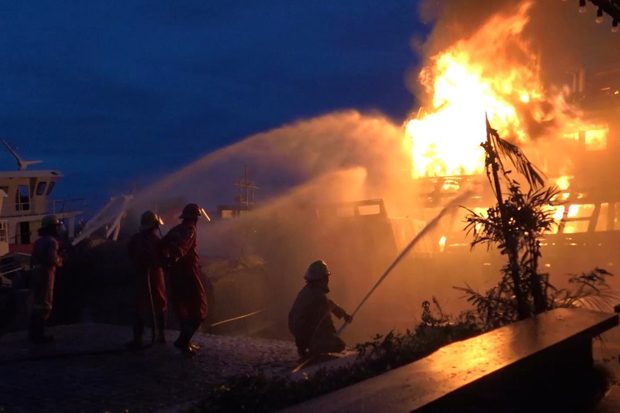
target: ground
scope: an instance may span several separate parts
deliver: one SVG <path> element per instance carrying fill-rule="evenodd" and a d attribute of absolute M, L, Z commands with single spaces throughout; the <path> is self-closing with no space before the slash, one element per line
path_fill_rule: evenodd
<path fill-rule="evenodd" d="M 291 371 L 297 364 L 298 358 L 294 343 L 271 340 L 197 334 L 194 342 L 202 347 L 200 353 L 193 359 L 184 358 L 171 344 L 161 345 L 135 353 L 124 352 L 90 355 L 82 353 L 121 349 L 131 334 L 129 327 L 93 324 L 89 325 L 61 326 L 51 329 L 56 337 L 56 343 L 46 348 L 39 348 L 25 341 L 25 332 L 3 336 L 0 341 L 0 413 L 41 412 L 171 412 L 204 396 L 210 387 L 221 383 L 231 376 L 252 371 L 261 370 L 274 374 Z M 176 337 L 176 332 L 168 331 L 167 337 L 170 344 Z"/>
<path fill-rule="evenodd" d="M 620 327 L 616 327 L 601 336 L 600 340 L 594 340 L 593 353 L 595 360 L 605 366 L 613 374 L 614 381 L 609 392 L 606 396 L 596 408 L 593 413 L 615 413 L 620 412 L 620 383 L 617 381 L 620 380 L 620 364 L 619 360 L 620 350 Z"/>
<path fill-rule="evenodd" d="M 197 334 L 194 341 L 201 346 L 201 352 L 193 359 L 184 358 L 171 344 L 157 346 L 137 353 L 118 352 L 131 334 L 129 327 L 95 324 L 55 327 L 56 343 L 48 347 L 38 347 L 28 343 L 23 332 L 0 337 L 0 413 L 45 412 L 147 412 L 172 413 L 202 398 L 210 388 L 223 382 L 229 377 L 246 372 L 261 370 L 270 374 L 287 374 L 299 363 L 294 343 L 283 341 Z M 620 328 L 616 328 L 594 343 L 594 358 L 609 368 L 616 377 L 620 377 L 620 365 L 617 358 L 620 353 Z M 610 392 L 595 410 L 595 413 L 616 413 L 620 411 L 620 385 L 614 384 Z M 176 331 L 167 331 L 167 337 L 170 343 L 176 338 Z M 340 364 L 348 360 L 341 359 Z"/>

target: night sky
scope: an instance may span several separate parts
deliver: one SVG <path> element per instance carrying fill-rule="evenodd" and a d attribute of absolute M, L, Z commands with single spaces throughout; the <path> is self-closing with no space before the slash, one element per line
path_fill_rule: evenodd
<path fill-rule="evenodd" d="M 410 45 L 412 38 L 423 39 L 432 27 L 417 18 L 417 1 L 389 0 L 318 0 L 313 2 L 284 0 L 201 1 L 196 0 L 139 2 L 134 0 L 78 1 L 51 1 L 0 2 L 0 135 L 19 148 L 24 158 L 45 160 L 39 168 L 59 169 L 67 176 L 59 185 L 56 197 L 86 197 L 95 208 L 110 196 L 128 191 L 133 181 L 144 186 L 215 149 L 240 140 L 249 135 L 299 119 L 312 117 L 339 109 L 379 110 L 400 123 L 415 106 L 415 99 L 405 86 L 405 78 L 419 63 Z M 15 168 L 14 161 L 3 152 L 0 158 L 3 171 Z"/>

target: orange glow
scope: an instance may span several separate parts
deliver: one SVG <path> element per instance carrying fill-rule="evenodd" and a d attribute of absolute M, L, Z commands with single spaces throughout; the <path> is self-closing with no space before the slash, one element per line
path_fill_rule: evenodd
<path fill-rule="evenodd" d="M 446 236 L 442 236 L 439 241 L 439 251 L 442 252 L 445 250 L 446 238 Z"/>
<path fill-rule="evenodd" d="M 555 184 L 558 188 L 559 189 L 563 191 L 567 190 L 569 188 L 570 180 L 571 177 L 564 175 L 557 179 Z"/>
<path fill-rule="evenodd" d="M 602 150 L 606 149 L 607 145 L 607 139 L 609 130 L 607 127 L 602 129 L 589 130 L 585 132 L 585 142 L 586 150 L 593 151 L 598 150 Z"/>
<path fill-rule="evenodd" d="M 553 217 L 555 221 L 558 225 L 563 216 L 565 207 L 564 206 L 560 206 L 556 208 L 554 207 L 551 208 L 555 210 L 557 210 L 556 211 L 553 216 Z"/>
<path fill-rule="evenodd" d="M 539 60 L 527 41 L 522 38 L 522 33 L 529 21 L 528 13 L 533 3 L 529 1 L 520 5 L 512 15 L 504 14 L 495 14 L 471 37 L 460 40 L 441 52 L 431 57 L 430 62 L 419 74 L 418 79 L 428 94 L 430 102 L 405 124 L 406 137 L 412 141 L 412 177 L 446 176 L 482 173 L 484 168 L 484 153 L 479 144 L 486 138 L 485 113 L 502 137 L 518 144 L 528 143 L 531 139 L 527 128 L 532 121 L 545 126 L 544 136 L 550 137 L 563 136 L 569 139 L 578 139 L 586 130 L 586 141 L 598 149 L 604 140 L 599 132 L 594 132 L 601 128 L 581 120 L 581 112 L 567 102 L 568 89 L 547 91 L 539 78 Z"/>

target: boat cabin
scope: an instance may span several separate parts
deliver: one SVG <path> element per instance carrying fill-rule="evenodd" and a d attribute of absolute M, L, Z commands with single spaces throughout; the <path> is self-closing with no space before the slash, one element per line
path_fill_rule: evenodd
<path fill-rule="evenodd" d="M 0 211 L 1 222 L 0 227 L 0 240 L 4 231 L 8 236 L 9 245 L 25 245 L 33 243 L 36 239 L 41 220 L 46 214 L 54 214 L 65 223 L 70 239 L 75 235 L 75 217 L 83 212 L 76 208 L 78 200 L 49 200 L 49 196 L 53 193 L 58 178 L 62 177 L 61 172 L 54 170 L 22 170 L 16 171 L 0 172 L 0 189 L 5 195 Z"/>
<path fill-rule="evenodd" d="M 85 204 L 84 200 L 49 200 L 49 196 L 53 193 L 57 180 L 63 176 L 58 170 L 27 170 L 28 165 L 40 163 L 40 161 L 25 161 L 4 139 L 2 142 L 17 161 L 18 171 L 0 171 L 0 256 L 10 251 L 30 252 L 31 245 L 38 237 L 37 231 L 40 227 L 40 222 L 45 215 L 54 214 L 64 223 L 70 239 L 75 236 L 75 217 L 82 214 Z M 8 244 L 8 249 L 4 244 Z"/>

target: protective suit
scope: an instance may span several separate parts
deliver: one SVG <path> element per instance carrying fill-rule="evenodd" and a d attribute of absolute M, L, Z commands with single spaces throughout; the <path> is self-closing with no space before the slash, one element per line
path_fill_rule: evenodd
<path fill-rule="evenodd" d="M 44 343 L 52 341 L 53 337 L 44 335 L 46 321 L 49 317 L 52 311 L 56 270 L 63 262 L 59 252 L 59 242 L 57 238 L 63 226 L 55 215 L 48 215 L 43 218 L 39 232 L 40 237 L 34 243 L 30 262 L 33 300 L 33 311 L 31 317 L 29 336 L 30 340 L 36 343 Z"/>
<path fill-rule="evenodd" d="M 159 262 L 158 252 L 161 239 L 154 232 L 141 232 L 136 234 L 131 238 L 128 246 L 130 257 L 133 263 L 136 286 L 136 298 L 138 311 L 142 314 L 150 314 L 152 310 L 151 307 L 151 296 L 152 296 L 154 311 L 158 314 L 167 312 L 167 305 L 166 288 L 163 270 Z"/>
<path fill-rule="evenodd" d="M 165 343 L 166 314 L 167 308 L 166 285 L 159 255 L 161 239 L 157 234 L 157 229 L 163 222 L 159 216 L 153 212 L 147 211 L 141 216 L 140 232 L 133 235 L 128 244 L 128 252 L 133 265 L 135 293 L 136 297 L 136 319 L 133 327 L 134 339 L 127 344 L 128 349 L 138 349 L 142 347 L 142 337 L 146 320 L 153 320 L 156 325 L 158 334 L 157 341 L 161 343 Z"/>
<path fill-rule="evenodd" d="M 178 317 L 181 327 L 181 332 L 174 345 L 187 354 L 195 353 L 197 346 L 191 344 L 190 340 L 202 322 L 206 319 L 208 310 L 206 296 L 200 277 L 200 261 L 197 249 L 196 238 L 197 232 L 196 223 L 201 214 L 201 210 L 196 204 L 189 204 L 184 210 L 180 218 L 183 219 L 182 223 L 171 229 L 162 240 L 162 255 L 167 265 L 169 277 L 170 295 L 173 307 Z"/>
<path fill-rule="evenodd" d="M 311 355 L 342 352 L 345 348 L 345 342 L 337 336 L 336 328 L 331 317 L 332 314 L 341 319 L 343 318 L 349 323 L 353 319 L 340 307 L 326 296 L 329 292 L 328 283 L 330 273 L 324 261 L 316 261 L 309 268 L 304 277 L 307 284 L 299 293 L 289 313 L 288 320 L 289 330 L 294 337 L 300 356 L 304 356 L 307 349 Z"/>

